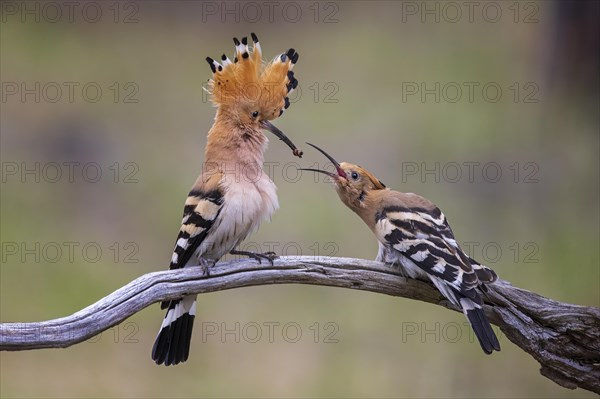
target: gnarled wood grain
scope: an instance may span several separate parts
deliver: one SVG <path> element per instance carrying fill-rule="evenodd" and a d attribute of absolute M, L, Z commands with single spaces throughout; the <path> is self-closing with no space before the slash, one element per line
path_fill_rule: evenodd
<path fill-rule="evenodd" d="M 11 351 L 45 348 L 67 347 L 86 340 L 117 324 L 153 303 L 176 298 L 185 294 L 210 292 L 249 286 L 276 284 L 306 284 L 341 287 L 364 290 L 428 302 L 457 310 L 443 298 L 433 286 L 425 282 L 400 277 L 397 270 L 392 267 L 378 262 L 358 258 L 306 257 L 284 257 L 276 260 L 274 265 L 258 265 L 255 261 L 243 260 L 220 263 L 211 269 L 211 275 L 206 279 L 197 267 L 146 274 L 84 309 L 64 318 L 40 322 L 0 324 L 0 350 Z M 600 394 L 600 309 L 558 302 L 528 291 L 514 287 L 504 280 L 489 286 L 485 301 L 485 310 L 491 322 L 499 326 L 508 339 L 535 358 L 541 365 L 541 374 L 565 387 L 573 389 L 577 386 Z"/>

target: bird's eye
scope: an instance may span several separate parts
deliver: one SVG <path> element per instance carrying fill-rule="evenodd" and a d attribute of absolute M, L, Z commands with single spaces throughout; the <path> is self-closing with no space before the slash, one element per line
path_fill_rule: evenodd
<path fill-rule="evenodd" d="M 353 171 L 351 174 L 351 178 L 354 180 L 357 180 L 359 176 L 357 172 Z"/>
<path fill-rule="evenodd" d="M 259 113 L 258 111 L 254 111 L 252 114 L 253 119 L 254 118 L 257 118 L 259 114 Z"/>

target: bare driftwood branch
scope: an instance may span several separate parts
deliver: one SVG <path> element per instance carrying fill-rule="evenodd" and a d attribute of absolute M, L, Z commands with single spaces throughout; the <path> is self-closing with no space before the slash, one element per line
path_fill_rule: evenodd
<path fill-rule="evenodd" d="M 71 316 L 42 322 L 0 324 L 0 350 L 11 351 L 45 348 L 67 347 L 86 340 L 119 323 L 153 303 L 193 293 L 204 293 L 248 286 L 297 283 L 352 288 L 424 301 L 457 310 L 428 283 L 400 277 L 397 270 L 392 267 L 378 262 L 359 259 L 305 256 L 301 257 L 284 257 L 276 260 L 275 265 L 259 265 L 253 260 L 242 260 L 220 263 L 213 267 L 209 278 L 204 277 L 197 267 L 146 274 L 104 298 Z M 565 387 L 573 389 L 577 386 L 600 394 L 600 309 L 557 302 L 528 291 L 511 286 L 508 282 L 500 281 L 488 287 L 485 310 L 491 322 L 497 325 L 510 340 L 532 356 L 541 364 L 541 374 Z"/>

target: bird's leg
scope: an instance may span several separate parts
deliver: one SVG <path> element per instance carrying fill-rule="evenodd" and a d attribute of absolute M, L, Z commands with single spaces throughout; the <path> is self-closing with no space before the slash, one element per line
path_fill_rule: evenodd
<path fill-rule="evenodd" d="M 199 258 L 199 266 L 201 267 L 203 276 L 209 277 L 210 275 L 209 268 L 214 266 L 216 263 L 216 261 L 211 259 Z"/>
<path fill-rule="evenodd" d="M 274 264 L 274 260 L 278 258 L 278 254 L 277 256 L 274 252 L 259 253 L 257 253 L 246 251 L 239 251 L 234 249 L 229 252 L 229 253 L 233 255 L 239 255 L 248 256 L 248 257 L 258 261 L 260 265 L 261 264 L 262 264 L 261 260 L 263 259 L 267 259 L 270 263 L 272 265 Z"/>

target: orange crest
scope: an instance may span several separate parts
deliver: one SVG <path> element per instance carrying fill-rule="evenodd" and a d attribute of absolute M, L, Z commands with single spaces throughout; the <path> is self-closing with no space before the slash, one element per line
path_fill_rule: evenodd
<path fill-rule="evenodd" d="M 250 52 L 246 36 L 240 42 L 237 38 L 233 38 L 235 46 L 235 54 L 233 62 L 223 53 L 220 63 L 207 56 L 206 60 L 210 66 L 214 76 L 209 81 L 209 92 L 214 105 L 221 107 L 242 107 L 246 106 L 259 109 L 263 120 L 271 120 L 279 117 L 290 104 L 288 96 L 297 86 L 298 82 L 294 76 L 292 69 L 299 57 L 298 53 L 292 48 L 276 57 L 268 64 L 263 64 L 261 48 L 257 36 L 252 32 L 253 47 Z"/>

